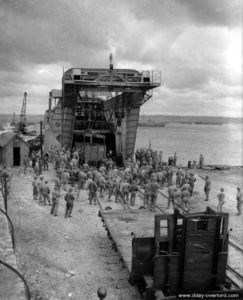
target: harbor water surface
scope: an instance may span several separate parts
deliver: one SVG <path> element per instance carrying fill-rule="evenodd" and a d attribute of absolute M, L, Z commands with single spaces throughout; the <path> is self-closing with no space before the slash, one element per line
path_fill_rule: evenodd
<path fill-rule="evenodd" d="M 242 124 L 205 125 L 170 123 L 163 127 L 138 127 L 137 134 L 136 144 L 135 148 L 148 147 L 151 141 L 151 148 L 159 151 L 163 151 L 163 160 L 168 160 L 168 156 L 173 156 L 174 152 L 177 152 L 178 164 L 186 165 L 188 161 L 199 160 L 199 155 L 202 153 L 205 159 L 205 164 L 216 164 L 234 166 L 243 166 L 242 151 L 243 139 Z"/>

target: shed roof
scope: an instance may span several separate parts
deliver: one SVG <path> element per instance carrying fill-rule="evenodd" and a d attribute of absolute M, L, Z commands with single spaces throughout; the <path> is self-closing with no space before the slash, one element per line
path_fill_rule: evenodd
<path fill-rule="evenodd" d="M 7 145 L 13 138 L 17 136 L 17 137 L 27 145 L 29 146 L 28 143 L 27 143 L 20 137 L 15 133 L 11 132 L 7 132 L 0 135 L 0 147 L 3 147 Z"/>

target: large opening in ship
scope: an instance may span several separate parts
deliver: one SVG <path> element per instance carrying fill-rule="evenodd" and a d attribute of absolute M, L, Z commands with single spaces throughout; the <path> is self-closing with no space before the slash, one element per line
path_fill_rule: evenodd
<path fill-rule="evenodd" d="M 89 97 L 88 93 L 83 94 L 79 95 L 78 99 L 75 106 L 74 122 L 74 126 L 72 144 L 72 148 L 76 148 L 81 149 L 84 154 L 85 160 L 97 160 L 97 158 L 101 160 L 104 155 L 107 154 L 113 157 L 116 155 L 116 147 L 114 129 L 114 124 L 107 119 L 104 112 L 104 100 L 93 96 Z"/>

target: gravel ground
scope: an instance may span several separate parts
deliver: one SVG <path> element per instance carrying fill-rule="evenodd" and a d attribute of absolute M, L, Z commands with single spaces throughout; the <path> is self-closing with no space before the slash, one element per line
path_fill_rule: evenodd
<path fill-rule="evenodd" d="M 50 299 L 54 300 L 61 299 L 97 299 L 97 289 L 104 286 L 107 290 L 107 300 L 111 300 L 122 299 L 126 300 L 135 299 L 140 299 L 137 290 L 128 283 L 128 271 L 123 267 L 118 254 L 112 250 L 112 246 L 110 241 L 107 237 L 106 232 L 98 215 L 98 207 L 88 204 L 86 191 L 82 192 L 79 199 L 74 205 L 73 217 L 65 219 L 64 214 L 65 201 L 62 196 L 60 203 L 58 217 L 50 216 L 50 207 L 42 205 L 32 199 L 32 175 L 28 174 L 24 176 L 20 174 L 13 177 L 9 202 L 9 214 L 14 223 L 19 267 L 26 279 L 29 285 L 33 299 Z M 45 172 L 44 175 L 49 181 L 52 190 L 53 188 L 53 172 Z"/>
<path fill-rule="evenodd" d="M 29 284 L 33 299 L 50 299 L 54 300 L 63 299 L 97 299 L 96 290 L 100 287 L 106 287 L 108 294 L 105 300 L 128 299 L 141 299 L 137 291 L 128 282 L 128 272 L 122 265 L 118 254 L 112 250 L 112 246 L 106 234 L 101 221 L 98 217 L 98 206 L 89 205 L 87 199 L 87 191 L 82 191 L 79 200 L 75 204 L 72 218 L 64 219 L 65 200 L 61 198 L 58 217 L 50 216 L 50 207 L 41 205 L 32 199 L 32 177 L 31 172 L 25 176 L 20 173 L 13 177 L 9 203 L 9 213 L 15 227 L 19 267 Z M 217 202 L 217 197 L 220 187 L 225 187 L 226 203 L 223 210 L 229 213 L 229 225 L 233 230 L 230 235 L 242 245 L 243 217 L 236 216 L 236 187 L 242 184 L 242 168 L 232 169 L 228 171 L 211 171 L 197 170 L 195 189 L 196 193 L 195 202 L 197 208 L 204 209 L 208 205 L 216 208 Z M 209 175 L 212 181 L 212 188 L 209 202 L 205 202 L 203 190 L 204 181 L 197 175 Z M 53 171 L 43 173 L 49 182 L 53 191 Z M 163 200 L 165 206 L 167 201 Z"/>

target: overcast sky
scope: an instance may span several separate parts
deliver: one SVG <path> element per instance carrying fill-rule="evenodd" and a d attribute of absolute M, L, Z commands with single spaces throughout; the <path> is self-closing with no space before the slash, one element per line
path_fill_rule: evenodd
<path fill-rule="evenodd" d="M 151 114 L 226 116 L 242 117 L 242 67 L 241 56 L 242 30 L 242 0 L 103 0 L 0 0 L 0 113 L 20 113 L 24 91 L 28 92 L 27 107 L 27 114 L 42 114 L 48 107 L 48 92 L 54 88 L 61 88 L 62 67 L 109 67 L 109 52 L 113 53 L 115 68 L 134 68 L 140 70 L 161 70 L 162 78 L 161 87 L 154 90 L 153 97 L 143 107 L 140 113 Z"/>

